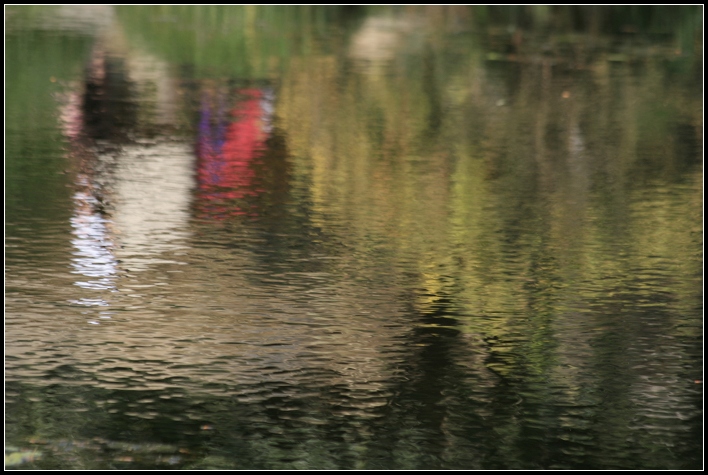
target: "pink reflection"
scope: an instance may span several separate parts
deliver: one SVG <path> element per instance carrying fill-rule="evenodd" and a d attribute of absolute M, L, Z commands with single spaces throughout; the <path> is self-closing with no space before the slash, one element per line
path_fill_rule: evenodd
<path fill-rule="evenodd" d="M 253 209 L 237 201 L 257 195 L 264 191 L 255 184 L 256 174 L 253 165 L 257 163 L 269 134 L 269 123 L 272 100 L 268 91 L 254 88 L 236 90 L 238 96 L 242 97 L 227 115 L 224 95 L 219 95 L 215 98 L 205 97 L 202 102 L 197 149 L 198 163 L 198 194 L 197 207 L 199 216 L 214 219 L 224 219 L 230 216 L 247 215 L 257 215 Z"/>

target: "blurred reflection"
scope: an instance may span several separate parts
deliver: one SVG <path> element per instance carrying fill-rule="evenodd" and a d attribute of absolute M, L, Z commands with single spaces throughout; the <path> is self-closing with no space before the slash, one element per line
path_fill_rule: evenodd
<path fill-rule="evenodd" d="M 86 112 L 83 126 L 87 137 L 98 144 L 94 167 L 98 173 L 92 179 L 100 183 L 104 194 L 110 197 L 110 212 L 113 234 L 118 244 L 114 251 L 125 269 L 132 271 L 146 270 L 151 265 L 174 261 L 163 257 L 165 253 L 184 248 L 179 242 L 189 234 L 184 230 L 189 217 L 190 191 L 193 187 L 192 167 L 193 155 L 188 144 L 175 142 L 167 138 L 156 140 L 139 137 L 145 133 L 138 128 L 150 126 L 135 114 L 139 106 L 151 105 L 157 113 L 153 118 L 164 129 L 172 116 L 174 93 L 169 92 L 171 85 L 165 69 L 152 57 L 143 58 L 139 53 L 133 52 L 128 62 L 120 52 L 105 50 L 99 42 L 90 61 L 83 107 Z M 114 32 L 113 37 L 121 35 Z"/>
<path fill-rule="evenodd" d="M 114 290 L 117 261 L 113 253 L 114 246 L 108 229 L 109 223 L 105 216 L 104 203 L 91 174 L 89 159 L 84 146 L 82 133 L 84 118 L 80 96 L 75 92 L 70 92 L 64 98 L 65 102 L 60 113 L 64 133 L 71 145 L 71 150 L 80 165 L 80 171 L 76 179 L 76 185 L 80 188 L 74 195 L 74 215 L 71 219 L 73 238 L 71 242 L 76 250 L 72 259 L 73 274 L 80 274 L 90 280 L 76 280 L 75 285 L 85 289 L 96 290 Z M 89 307 L 106 307 L 110 304 L 99 293 L 98 297 L 70 300 L 71 303 Z M 98 314 L 102 318 L 110 318 L 110 312 L 102 311 Z M 98 324 L 97 320 L 89 323 Z"/>
<path fill-rule="evenodd" d="M 26 441 L 36 433 L 87 441 L 97 433 L 109 441 L 162 442 L 202 460 L 198 468 L 664 468 L 697 466 L 702 453 L 700 388 L 702 327 L 700 109 L 690 61 L 674 61 L 674 51 L 648 41 L 646 49 L 623 39 L 520 30 L 526 26 L 477 27 L 466 20 L 487 10 L 436 8 L 372 12 L 339 35 L 327 36 L 336 24 L 307 10 L 274 11 L 257 7 L 125 9 L 121 21 L 132 35 L 110 31 L 97 42 L 81 86 L 73 86 L 62 112 L 74 173 L 74 197 L 62 218 L 62 232 L 73 236 L 70 250 L 52 243 L 60 264 L 43 260 L 17 239 L 11 280 L 8 375 L 13 385 L 13 438 Z M 67 300 L 84 312 L 114 311 L 110 324 L 92 326 L 65 316 Z M 91 443 L 88 459 L 112 445 Z M 538 24 L 552 24 L 549 11 L 540 9 Z M 281 38 L 298 38 L 285 54 Z M 21 127 L 43 134 L 26 118 Z M 278 84 L 277 93 L 255 84 Z M 194 42 L 209 31 L 208 44 Z M 262 72 L 279 70 L 277 79 Z"/>
<path fill-rule="evenodd" d="M 420 21 L 414 21 L 411 17 L 405 18 L 389 16 L 369 16 L 351 38 L 350 56 L 355 59 L 371 66 L 380 65 L 394 59 L 406 42 L 406 35 L 410 36 L 423 25 Z"/>
<path fill-rule="evenodd" d="M 253 166 L 258 160 L 265 147 L 265 142 L 270 134 L 274 95 L 270 88 L 249 88 L 237 89 L 232 95 L 220 88 L 206 87 L 200 108 L 200 119 L 198 129 L 197 156 L 198 195 L 197 210 L 198 217 L 208 217 L 214 219 L 223 219 L 228 216 L 245 215 L 257 215 L 256 211 L 237 201 L 263 192 L 254 182 L 256 172 Z"/>
<path fill-rule="evenodd" d="M 77 192 L 74 196 L 76 203 L 76 214 L 71 220 L 74 235 L 76 236 L 71 243 L 78 249 L 72 265 L 77 273 L 90 277 L 96 277 L 101 279 L 84 282 L 76 282 L 79 287 L 97 289 L 107 289 L 115 287 L 112 277 L 116 271 L 115 266 L 116 262 L 112 252 L 112 244 L 108 235 L 107 221 L 96 208 L 101 204 L 90 193 L 82 192 Z"/>
<path fill-rule="evenodd" d="M 184 240 L 190 235 L 186 227 L 189 219 L 190 191 L 193 186 L 192 168 L 193 156 L 188 144 L 172 143 L 147 143 L 125 146 L 117 158 L 118 162 L 113 177 L 114 181 L 112 185 L 115 202 L 113 217 L 117 241 L 120 245 L 115 254 L 122 259 L 124 267 L 131 271 L 145 270 L 155 264 L 177 262 L 164 256 L 169 252 L 184 249 Z"/>

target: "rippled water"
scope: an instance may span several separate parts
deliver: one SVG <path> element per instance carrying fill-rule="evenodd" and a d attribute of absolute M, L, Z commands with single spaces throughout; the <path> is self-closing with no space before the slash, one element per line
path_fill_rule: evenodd
<path fill-rule="evenodd" d="M 23 469 L 190 469 L 669 469 L 702 467 L 702 221 L 703 191 L 701 18 L 692 10 L 675 10 L 676 31 L 573 32 L 572 27 L 515 25 L 495 9 L 480 27 L 482 8 L 376 9 L 220 7 L 17 7 L 6 11 L 6 156 L 5 311 L 6 465 Z"/>

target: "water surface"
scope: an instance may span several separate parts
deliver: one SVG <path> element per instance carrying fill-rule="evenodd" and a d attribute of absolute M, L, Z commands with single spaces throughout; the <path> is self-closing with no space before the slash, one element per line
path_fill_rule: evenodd
<path fill-rule="evenodd" d="M 525 8 L 12 7 L 6 11 L 6 152 L 5 291 L 6 465 L 21 469 L 696 469 L 702 467 L 702 204 L 702 11 L 698 8 L 597 9 Z"/>

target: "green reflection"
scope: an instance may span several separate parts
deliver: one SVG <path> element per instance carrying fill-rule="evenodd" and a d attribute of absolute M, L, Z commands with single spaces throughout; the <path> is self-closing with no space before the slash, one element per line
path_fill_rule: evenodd
<path fill-rule="evenodd" d="M 342 7 L 284 7 L 262 6 L 171 6 L 137 7 L 126 6 L 117 8 L 118 16 L 135 43 L 143 44 L 153 53 L 170 62 L 186 68 L 197 77 L 217 77 L 222 76 L 258 79 L 273 78 L 282 72 L 283 61 L 295 55 L 306 54 L 312 50 L 314 42 L 331 34 L 330 25 L 332 20 L 341 17 Z"/>
<path fill-rule="evenodd" d="M 8 98 L 6 106 L 6 192 L 6 222 L 15 222 L 18 216 L 29 212 L 33 215 L 51 219 L 63 206 L 56 203 L 66 203 L 69 193 L 65 186 L 67 180 L 61 174 L 68 166 L 64 154 L 65 142 L 60 127 L 59 111 L 60 95 L 66 88 L 67 83 L 79 79 L 92 42 L 91 38 L 35 29 L 7 32 L 6 37 L 6 94 Z"/>

